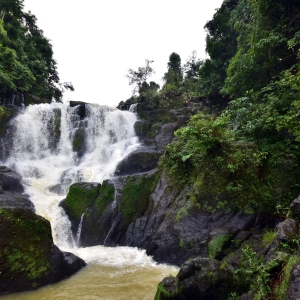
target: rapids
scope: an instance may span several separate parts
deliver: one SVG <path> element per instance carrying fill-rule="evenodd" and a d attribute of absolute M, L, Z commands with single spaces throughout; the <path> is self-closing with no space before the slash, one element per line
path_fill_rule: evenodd
<path fill-rule="evenodd" d="M 10 125 L 12 140 L 9 151 L 9 156 L 1 163 L 13 169 L 22 175 L 26 193 L 35 205 L 36 213 L 43 216 L 51 222 L 52 231 L 54 242 L 61 250 L 72 252 L 85 260 L 89 265 L 73 276 L 59 283 L 42 288 L 37 291 L 2 297 L 4 299 L 129 299 L 153 299 L 157 285 L 163 277 L 168 276 L 171 272 L 174 276 L 179 269 L 171 266 L 159 265 L 146 255 L 144 250 L 126 247 L 120 247 L 112 248 L 101 246 L 82 248 L 77 247 L 78 236 L 73 240 L 70 229 L 70 223 L 63 210 L 58 204 L 65 196 L 71 184 L 77 182 L 101 182 L 105 179 L 112 178 L 117 165 L 125 156 L 139 147 L 139 142 L 135 134 L 133 126 L 136 121 L 136 116 L 133 112 L 122 111 L 104 106 L 85 104 L 84 117 L 78 106 L 72 107 L 66 104 L 51 103 L 50 104 L 31 105 L 12 120 Z M 75 142 L 79 135 L 81 144 L 81 154 Z M 77 234 L 80 235 L 80 227 Z"/>

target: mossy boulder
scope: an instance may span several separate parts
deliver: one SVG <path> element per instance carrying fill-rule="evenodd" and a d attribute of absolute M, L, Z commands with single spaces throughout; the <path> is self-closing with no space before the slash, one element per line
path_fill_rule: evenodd
<path fill-rule="evenodd" d="M 86 264 L 84 261 L 70 253 L 60 251 L 53 243 L 50 224 L 47 220 L 37 215 L 30 210 L 21 208 L 0 208 L 0 271 L 0 295 L 16 292 L 35 289 L 46 284 L 53 283 L 65 278 L 73 274 Z"/>
<path fill-rule="evenodd" d="M 98 183 L 76 183 L 70 186 L 66 199 L 59 204 L 63 207 L 71 222 L 71 227 L 74 238 L 80 246 L 90 246 L 103 244 L 106 236 L 111 226 L 112 222 L 110 213 L 106 213 L 106 210 L 111 209 L 115 195 L 115 191 L 114 184 L 109 180 L 105 180 L 102 184 Z M 79 237 L 78 228 L 81 221 L 81 233 Z"/>
<path fill-rule="evenodd" d="M 155 296 L 155 300 L 181 300 L 185 299 L 194 300 L 207 299 L 224 300 L 224 290 L 230 290 L 233 284 L 233 274 L 226 268 L 221 268 L 221 264 L 219 261 L 209 258 L 196 258 L 184 263 L 176 277 L 168 277 L 162 280 L 162 281 L 158 286 L 157 291 Z"/>
<path fill-rule="evenodd" d="M 101 184 L 94 182 L 88 183 L 84 182 L 80 182 L 71 185 L 68 193 L 66 199 L 60 202 L 60 206 L 62 206 L 66 212 L 71 222 L 72 226 L 72 230 L 73 234 L 76 234 L 77 230 L 82 214 L 87 212 L 87 208 L 93 205 L 98 195 Z"/>

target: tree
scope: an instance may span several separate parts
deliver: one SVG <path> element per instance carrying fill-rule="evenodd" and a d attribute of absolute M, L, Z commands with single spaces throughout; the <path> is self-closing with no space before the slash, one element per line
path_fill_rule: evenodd
<path fill-rule="evenodd" d="M 1 0 L 0 5 L 0 14 L 1 18 L 0 23 L 0 92 L 26 92 L 44 98 L 60 100 L 64 89 L 74 90 L 72 83 L 60 83 L 59 76 L 57 70 L 57 62 L 54 60 L 52 46 L 49 40 L 45 37 L 43 32 L 36 24 L 37 19 L 30 11 L 26 13 L 22 11 L 23 5 L 23 0 Z"/>
<path fill-rule="evenodd" d="M 125 76 L 127 77 L 129 81 L 129 85 L 133 85 L 133 87 L 132 94 L 135 95 L 139 90 L 144 82 L 146 82 L 148 78 L 152 76 L 155 73 L 151 65 L 154 61 L 146 59 L 145 62 L 145 66 L 143 67 L 139 67 L 137 71 L 132 70 L 134 69 L 129 69 L 128 72 L 129 73 Z"/>
<path fill-rule="evenodd" d="M 212 20 L 208 21 L 205 26 L 207 32 L 206 43 L 206 51 L 209 55 L 211 57 L 203 62 L 199 71 L 199 90 L 203 97 L 207 97 L 216 98 L 220 97 L 220 91 L 224 84 L 226 76 L 226 71 L 230 60 L 235 54 L 237 50 L 237 32 L 234 27 L 235 23 L 235 12 L 239 0 L 225 0 L 220 8 L 214 15 Z"/>
<path fill-rule="evenodd" d="M 174 85 L 178 87 L 182 82 L 183 77 L 181 65 L 181 59 L 178 53 L 173 52 L 169 57 L 168 68 L 168 72 L 164 74 L 164 79 L 167 85 L 168 84 Z"/>

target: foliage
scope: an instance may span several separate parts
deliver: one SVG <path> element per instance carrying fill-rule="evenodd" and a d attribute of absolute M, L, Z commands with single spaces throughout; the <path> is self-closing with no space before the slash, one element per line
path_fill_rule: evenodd
<path fill-rule="evenodd" d="M 51 43 L 44 35 L 43 31 L 36 26 L 37 18 L 30 12 L 26 13 L 22 11 L 23 7 L 23 0 L 3 0 L 0 4 L 1 19 L 0 26 L 0 92 L 26 92 L 44 98 L 60 100 L 64 89 L 74 90 L 72 83 L 60 83 L 57 71 L 57 64 L 53 57 L 53 52 Z"/>
<path fill-rule="evenodd" d="M 266 270 L 265 265 L 262 260 L 257 258 L 256 256 L 256 252 L 255 252 L 249 247 L 244 247 L 243 251 L 249 263 L 249 267 L 245 270 L 245 274 L 247 274 L 251 279 L 252 277 L 252 288 L 256 291 L 258 295 L 254 298 L 256 299 L 266 299 L 271 290 L 270 285 L 270 275 Z"/>
<path fill-rule="evenodd" d="M 176 139 L 172 143 L 167 146 L 166 151 L 160 162 L 160 168 L 166 168 L 174 183 L 178 188 L 188 183 L 193 183 L 195 192 L 197 196 L 208 194 L 217 196 L 222 195 L 236 200 L 228 204 L 234 207 L 243 207 L 249 201 L 257 208 L 260 204 L 256 202 L 261 193 L 258 189 L 260 182 L 258 174 L 259 169 L 262 165 L 265 159 L 265 153 L 258 151 L 254 144 L 239 141 L 235 139 L 234 131 L 228 128 L 228 118 L 199 114 L 192 117 L 187 126 L 182 128 L 175 132 Z"/>
<path fill-rule="evenodd" d="M 137 71 L 132 70 L 134 69 L 130 69 L 129 68 L 128 73 L 126 76 L 129 81 L 129 85 L 133 85 L 133 92 L 132 90 L 133 96 L 138 92 L 141 87 L 143 83 L 147 81 L 148 77 L 151 77 L 154 72 L 153 67 L 152 69 L 151 65 L 154 61 L 146 59 L 145 62 L 145 66 L 143 67 L 139 67 Z"/>
<path fill-rule="evenodd" d="M 281 281 L 277 287 L 275 287 L 274 294 L 276 295 L 276 299 L 281 300 L 287 299 L 286 298 L 286 294 L 290 281 L 291 276 L 291 272 L 294 267 L 300 263 L 300 259 L 299 255 L 296 254 L 291 256 L 290 257 L 282 272 L 283 272 Z"/>

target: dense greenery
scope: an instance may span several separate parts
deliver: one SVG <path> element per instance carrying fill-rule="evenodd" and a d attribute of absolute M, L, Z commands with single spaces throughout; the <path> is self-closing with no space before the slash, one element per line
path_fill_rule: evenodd
<path fill-rule="evenodd" d="M 0 4 L 0 93 L 25 92 L 43 98 L 60 100 L 61 99 L 64 88 L 74 90 L 71 83 L 60 83 L 57 71 L 57 64 L 53 57 L 53 50 L 49 40 L 44 35 L 43 31 L 36 26 L 37 18 L 30 12 L 23 12 L 23 0 L 2 0 Z"/>
<path fill-rule="evenodd" d="M 200 114 L 192 117 L 188 125 L 178 130 L 174 142 L 168 146 L 160 164 L 161 168 L 167 169 L 175 184 L 179 187 L 189 184 L 193 184 L 195 193 L 193 200 L 195 204 L 211 209 L 211 205 L 203 201 L 205 195 L 214 195 L 217 206 L 240 208 L 250 203 L 254 209 L 276 212 L 280 208 L 287 207 L 292 199 L 300 193 L 298 164 L 300 151 L 300 121 L 299 117 L 300 97 L 300 72 L 299 68 L 300 30 L 300 5 L 295 1 L 225 0 L 212 19 L 205 26 L 208 32 L 206 49 L 211 58 L 205 61 L 198 61 L 192 55 L 193 67 L 198 63 L 198 75 L 195 71 L 192 77 L 187 76 L 192 73 L 192 66 L 182 79 L 181 86 L 176 81 L 178 94 L 172 97 L 180 96 L 184 102 L 184 95 L 198 95 L 199 99 L 204 96 L 212 104 L 224 102 L 227 107 L 213 115 Z M 170 81 L 166 80 L 166 84 L 159 93 L 163 93 Z M 193 77 L 193 85 L 185 84 Z"/>

